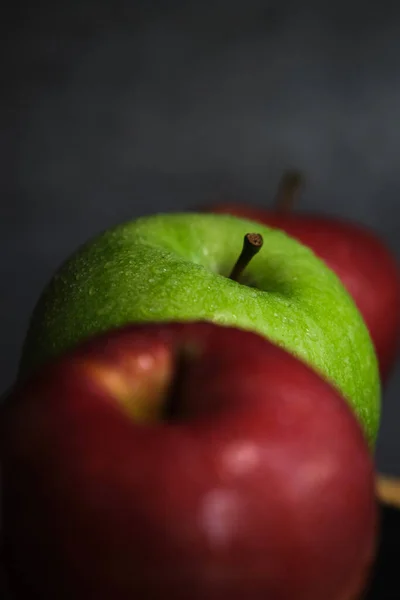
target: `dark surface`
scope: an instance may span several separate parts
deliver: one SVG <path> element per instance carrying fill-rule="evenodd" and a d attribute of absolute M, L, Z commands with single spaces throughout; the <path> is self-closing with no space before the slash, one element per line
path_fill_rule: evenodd
<path fill-rule="evenodd" d="M 191 208 L 214 197 L 222 187 L 241 198 L 261 204 L 270 201 L 282 169 L 291 164 L 307 171 L 310 186 L 302 207 L 355 219 L 377 231 L 400 258 L 400 180 L 398 163 L 400 152 L 400 86 L 399 81 L 400 6 L 393 2 L 370 4 L 338 0 L 333 3 L 253 0 L 151 1 L 62 0 L 56 3 L 16 2 L 1 19 L 2 86 L 0 120 L 0 322 L 1 332 L 0 391 L 11 384 L 30 312 L 44 284 L 63 259 L 91 235 L 118 222 L 146 213 Z M 399 365 L 385 393 L 383 419 L 377 453 L 379 470 L 400 475 L 400 370 Z"/>
<path fill-rule="evenodd" d="M 374 570 L 369 593 L 366 596 L 366 600 L 400 600 L 400 579 L 399 566 L 400 544 L 400 510 L 387 506 L 381 506 L 381 538 L 379 552 Z"/>

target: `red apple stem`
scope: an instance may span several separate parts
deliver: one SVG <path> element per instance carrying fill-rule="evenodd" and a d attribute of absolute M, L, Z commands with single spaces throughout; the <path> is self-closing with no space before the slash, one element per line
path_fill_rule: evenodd
<path fill-rule="evenodd" d="M 175 366 L 174 375 L 168 391 L 166 400 L 163 406 L 162 415 L 162 419 L 166 421 L 174 421 L 182 417 L 183 408 L 182 405 L 183 392 L 182 388 L 184 379 L 184 374 L 187 369 L 189 356 L 183 348 L 177 351 L 175 358 Z"/>
<path fill-rule="evenodd" d="M 242 251 L 230 274 L 229 279 L 238 282 L 240 277 L 248 265 L 251 260 L 260 250 L 263 244 L 263 239 L 261 234 L 255 233 L 249 233 L 244 236 L 244 239 Z"/>
<path fill-rule="evenodd" d="M 275 199 L 275 208 L 277 213 L 288 213 L 292 211 L 304 184 L 304 177 L 301 171 L 292 169 L 284 172 L 279 183 L 277 193 Z"/>

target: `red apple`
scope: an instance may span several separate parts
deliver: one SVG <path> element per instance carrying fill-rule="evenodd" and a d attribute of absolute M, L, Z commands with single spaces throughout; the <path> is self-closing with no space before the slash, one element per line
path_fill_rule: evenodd
<path fill-rule="evenodd" d="M 301 174 L 294 171 L 287 171 L 280 182 L 276 206 L 269 210 L 240 203 L 220 202 L 206 208 L 207 211 L 229 214 L 250 219 L 282 230 L 313 250 L 338 276 L 353 298 L 363 317 L 369 330 L 378 356 L 382 381 L 387 380 L 396 359 L 400 334 L 400 277 L 395 258 L 383 242 L 372 232 L 358 224 L 329 216 L 314 214 L 292 212 L 294 201 L 302 183 Z"/>
<path fill-rule="evenodd" d="M 308 366 L 254 333 L 206 323 L 134 325 L 98 336 L 43 368 L 11 394 L 3 411 L 0 440 L 3 469 L 2 493 L 6 563 L 16 600 L 119 600 L 172 598 L 181 600 L 352 600 L 364 585 L 375 552 L 377 519 L 372 459 L 360 427 L 344 400 Z"/>

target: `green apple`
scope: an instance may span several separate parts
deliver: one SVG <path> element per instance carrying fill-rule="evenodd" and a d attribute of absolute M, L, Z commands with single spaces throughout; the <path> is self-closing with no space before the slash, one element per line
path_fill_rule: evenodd
<path fill-rule="evenodd" d="M 120 225 L 97 236 L 82 247 L 62 266 L 45 289 L 34 311 L 24 346 L 20 367 L 21 376 L 91 335 L 129 322 L 206 320 L 255 331 L 283 347 L 307 363 L 335 385 L 352 406 L 363 425 L 369 442 L 373 445 L 379 425 L 380 403 L 380 387 L 377 359 L 367 328 L 352 299 L 336 276 L 312 251 L 284 233 L 250 221 L 226 215 L 185 213 L 148 216 Z M 263 237 L 264 245 L 240 276 L 240 282 L 229 277 L 241 251 L 244 235 L 255 230 Z"/>

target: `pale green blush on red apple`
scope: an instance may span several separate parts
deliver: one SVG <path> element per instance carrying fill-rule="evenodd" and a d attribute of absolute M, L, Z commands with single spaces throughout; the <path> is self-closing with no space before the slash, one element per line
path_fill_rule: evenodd
<path fill-rule="evenodd" d="M 354 409 L 363 425 L 370 443 L 375 442 L 380 418 L 380 387 L 377 360 L 371 340 L 363 320 L 349 295 L 333 272 L 307 248 L 280 231 L 227 215 L 183 213 L 144 217 L 102 233 L 79 249 L 60 269 L 43 293 L 35 309 L 23 350 L 21 373 L 26 372 L 93 334 L 134 321 L 206 320 L 256 331 L 303 359 L 336 385 Z M 255 231 L 264 237 L 264 246 L 247 267 L 241 283 L 229 280 L 228 276 L 242 249 L 244 234 Z"/>

